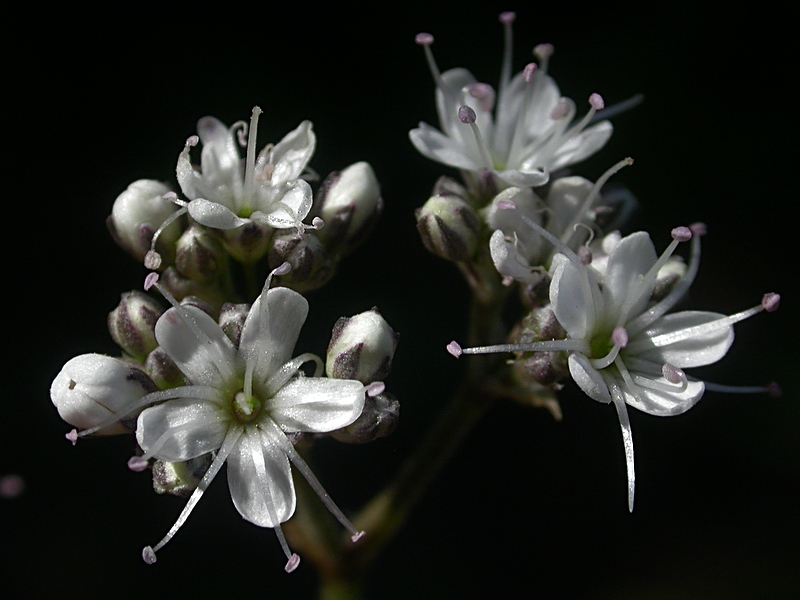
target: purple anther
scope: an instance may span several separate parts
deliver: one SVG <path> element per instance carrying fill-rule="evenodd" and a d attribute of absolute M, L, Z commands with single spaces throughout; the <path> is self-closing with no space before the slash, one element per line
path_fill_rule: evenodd
<path fill-rule="evenodd" d="M 273 270 L 273 274 L 276 276 L 281 276 L 285 275 L 291 271 L 292 266 L 287 260 L 278 267 Z"/>
<path fill-rule="evenodd" d="M 422 45 L 431 45 L 434 41 L 434 35 L 427 33 L 420 33 L 415 36 L 415 43 Z"/>
<path fill-rule="evenodd" d="M 76 445 L 77 441 L 79 437 L 76 429 L 72 429 L 71 431 L 66 434 L 65 433 L 65 438 L 71 442 L 73 446 Z"/>
<path fill-rule="evenodd" d="M 779 306 L 780 302 L 780 295 L 776 293 L 768 293 L 763 296 L 762 301 L 762 305 L 764 309 L 768 312 L 773 312 L 777 310 Z"/>
<path fill-rule="evenodd" d="M 323 228 L 324 226 L 324 220 L 319 217 L 314 217 L 312 220 L 312 225 L 314 229 L 318 230 Z"/>
<path fill-rule="evenodd" d="M 703 236 L 707 234 L 707 228 L 706 224 L 701 222 L 697 222 L 689 226 L 690 230 L 691 230 L 693 235 L 698 236 Z"/>
<path fill-rule="evenodd" d="M 142 557 L 145 563 L 149 565 L 155 564 L 157 560 L 156 554 L 151 546 L 145 546 L 142 551 Z"/>
<path fill-rule="evenodd" d="M 155 270 L 159 268 L 161 264 L 161 257 L 159 253 L 153 250 L 149 250 L 145 255 L 144 260 L 144 267 L 151 270 Z"/>
<path fill-rule="evenodd" d="M 499 20 L 502 24 L 507 25 L 511 25 L 514 21 L 516 17 L 516 13 L 512 11 L 504 11 L 499 16 Z"/>
<path fill-rule="evenodd" d="M 530 83 L 532 80 L 537 68 L 537 64 L 532 62 L 526 65 L 523 70 L 523 76 L 526 83 Z"/>
<path fill-rule="evenodd" d="M 144 283 L 144 290 L 147 291 L 157 283 L 159 279 L 159 275 L 155 272 L 150 272 L 146 277 Z"/>
<path fill-rule="evenodd" d="M 177 199 L 177 195 L 174 191 L 169 191 L 162 195 L 162 199 L 172 202 L 175 202 Z"/>
<path fill-rule="evenodd" d="M 552 111 L 550 116 L 554 120 L 559 120 L 567 116 L 569 109 L 568 104 L 564 98 L 560 98 L 555 106 Z"/>
<path fill-rule="evenodd" d="M 778 398 L 782 396 L 782 390 L 777 382 L 770 382 L 766 387 L 766 391 L 768 395 L 774 398 Z"/>
<path fill-rule="evenodd" d="M 385 389 L 385 383 L 378 381 L 370 383 L 366 387 L 366 392 L 368 396 L 373 397 L 380 395 Z"/>
<path fill-rule="evenodd" d="M 364 537 L 365 533 L 364 531 L 361 531 L 351 536 L 351 541 L 354 543 L 358 542 L 358 541 Z"/>
<path fill-rule="evenodd" d="M 468 106 L 464 105 L 459 108 L 457 113 L 459 120 L 463 123 L 470 124 L 476 122 L 476 114 L 472 108 Z"/>
<path fill-rule="evenodd" d="M 496 206 L 499 210 L 515 210 L 517 207 L 515 203 L 511 200 L 507 199 L 504 199 L 497 201 Z"/>
<path fill-rule="evenodd" d="M 589 98 L 589 104 L 596 110 L 602 110 L 605 106 L 604 100 L 600 94 L 596 93 L 592 93 Z"/>
<path fill-rule="evenodd" d="M 683 370 L 668 363 L 665 363 L 662 367 L 662 374 L 667 381 L 673 384 L 683 384 L 686 380 L 686 376 Z"/>
<path fill-rule="evenodd" d="M 680 226 L 675 228 L 671 231 L 671 235 L 674 240 L 681 242 L 685 242 L 691 239 L 692 235 L 692 230 L 688 227 Z"/>
<path fill-rule="evenodd" d="M 542 60 L 550 57 L 554 52 L 554 46 L 549 43 L 544 43 L 536 46 L 533 50 L 533 54 L 538 57 Z"/>
<path fill-rule="evenodd" d="M 591 264 L 593 257 L 592 253 L 588 246 L 583 245 L 578 250 L 578 257 L 582 265 L 586 266 Z"/>
<path fill-rule="evenodd" d="M 127 465 L 130 470 L 136 472 L 141 472 L 145 470 L 148 465 L 148 461 L 146 458 L 139 456 L 133 456 L 128 460 Z"/>
<path fill-rule="evenodd" d="M 290 557 L 285 566 L 285 570 L 288 574 L 292 572 L 300 565 L 300 557 L 295 553 Z"/>
<path fill-rule="evenodd" d="M 200 142 L 199 138 L 197 135 L 193 135 L 186 139 L 186 146 L 194 147 L 195 146 Z"/>
<path fill-rule="evenodd" d="M 474 83 L 468 87 L 468 93 L 477 100 L 481 110 L 485 112 L 490 112 L 494 109 L 495 94 L 494 90 L 489 84 L 483 83 Z"/>
<path fill-rule="evenodd" d="M 628 344 L 629 339 L 627 331 L 624 327 L 616 327 L 613 331 L 611 337 L 614 345 L 620 348 L 625 348 Z"/>
<path fill-rule="evenodd" d="M 446 348 L 449 353 L 455 357 L 459 358 L 463 352 L 461 346 L 455 341 L 453 341 L 448 344 Z"/>

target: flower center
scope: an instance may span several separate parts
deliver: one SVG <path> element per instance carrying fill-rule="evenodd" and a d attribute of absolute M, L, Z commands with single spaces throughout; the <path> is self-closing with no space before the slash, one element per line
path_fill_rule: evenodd
<path fill-rule="evenodd" d="M 262 411 L 263 405 L 262 401 L 255 396 L 247 394 L 243 391 L 239 391 L 234 397 L 232 404 L 232 410 L 235 417 L 242 423 L 249 423 L 256 419 Z"/>

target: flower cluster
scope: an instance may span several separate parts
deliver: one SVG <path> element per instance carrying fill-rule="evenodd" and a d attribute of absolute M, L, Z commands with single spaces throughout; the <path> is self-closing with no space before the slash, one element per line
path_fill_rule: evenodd
<path fill-rule="evenodd" d="M 337 261 L 351 252 L 366 235 L 381 209 L 380 189 L 370 165 L 361 162 L 328 176 L 315 200 L 308 180 L 308 164 L 316 144 L 311 122 L 305 121 L 282 140 L 256 154 L 256 130 L 260 109 L 255 108 L 249 126 L 241 122 L 229 128 L 213 117 L 202 118 L 178 159 L 177 178 L 184 200 L 163 183 L 147 180 L 135 181 L 115 202 L 108 223 L 117 242 L 151 269 L 143 289 L 126 292 L 108 318 L 109 332 L 120 348 L 120 357 L 86 353 L 69 360 L 51 383 L 50 396 L 61 417 L 75 428 L 66 435 L 71 442 L 90 436 L 134 434 L 137 451 L 127 464 L 133 472 L 151 471 L 155 491 L 189 498 L 174 525 L 157 545 L 144 547 L 142 558 L 152 565 L 158 551 L 177 533 L 224 464 L 233 503 L 243 518 L 259 526 L 273 528 L 287 558 L 286 571 L 291 572 L 299 563 L 280 527 L 297 509 L 292 464 L 356 542 L 363 535 L 333 502 L 302 457 L 323 434 L 347 443 L 365 443 L 390 434 L 398 422 L 399 404 L 382 383 L 390 371 L 398 337 L 376 309 L 336 322 L 325 360 L 312 353 L 294 354 L 294 348 L 310 307 L 302 293 L 323 284 L 332 275 Z M 191 148 L 202 142 L 200 166 L 191 163 Z M 157 290 L 169 306 L 165 306 L 150 290 Z M 245 158 L 240 156 L 237 144 L 246 146 Z M 235 280 L 247 279 L 247 286 L 236 286 Z"/>
<path fill-rule="evenodd" d="M 436 84 L 436 99 L 441 131 L 424 124 L 410 132 L 411 143 L 425 156 L 461 171 L 462 182 L 444 176 L 435 184 L 432 197 L 417 211 L 417 223 L 424 245 L 435 254 L 459 265 L 478 300 L 487 306 L 505 302 L 508 287 L 519 288 L 523 314 L 504 340 L 477 339 L 478 345 L 466 349 L 454 341 L 446 349 L 456 357 L 466 354 L 513 353 L 514 358 L 501 364 L 494 375 L 509 396 L 549 407 L 558 418 L 561 414 L 552 394 L 570 379 L 593 400 L 614 405 L 622 431 L 627 462 L 629 509 L 633 509 L 635 478 L 632 434 L 626 406 L 657 416 L 678 415 L 693 406 L 707 390 L 718 387 L 688 375 L 683 369 L 711 364 L 724 357 L 733 341 L 733 324 L 762 310 L 775 311 L 780 301 L 778 294 L 766 294 L 759 305 L 731 316 L 702 311 L 671 312 L 688 290 L 698 270 L 701 236 L 707 232 L 702 224 L 672 230 L 673 243 L 659 257 L 648 234 L 640 231 L 623 237 L 618 230 L 636 201 L 630 191 L 608 185 L 608 179 L 633 162 L 629 157 L 617 163 L 595 182 L 558 171 L 599 151 L 613 132 L 609 121 L 597 121 L 605 106 L 598 93 L 590 97 L 586 116 L 574 121 L 575 103 L 561 96 L 547 69 L 554 48 L 546 43 L 533 49 L 540 61 L 510 78 L 512 12 L 499 16 L 506 31 L 506 48 L 498 93 L 462 68 L 440 73 L 431 53 L 432 35 L 420 34 L 416 41 L 423 46 Z M 678 244 L 691 240 L 692 252 L 688 264 L 672 255 Z M 606 115 L 637 104 L 637 97 L 605 111 Z M 776 385 L 739 390 L 777 393 Z"/>

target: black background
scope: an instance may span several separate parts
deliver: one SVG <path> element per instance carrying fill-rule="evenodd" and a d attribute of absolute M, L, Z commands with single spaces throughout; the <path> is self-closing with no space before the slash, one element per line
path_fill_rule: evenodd
<path fill-rule="evenodd" d="M 627 514 L 623 447 L 615 412 L 568 387 L 561 396 L 564 421 L 508 403 L 493 408 L 424 498 L 407 527 L 375 567 L 368 598 L 794 598 L 800 591 L 797 548 L 800 460 L 795 294 L 796 224 L 796 94 L 790 92 L 797 56 L 787 16 L 762 3 L 746 12 L 709 14 L 690 6 L 640 7 L 491 6 L 383 4 L 366 9 L 349 5 L 316 9 L 301 4 L 182 8 L 180 16 L 121 4 L 107 14 L 68 9 L 9 19 L 6 26 L 4 203 L 6 332 L 0 474 L 19 473 L 27 484 L 22 496 L 0 500 L 3 582 L 36 593 L 76 596 L 161 597 L 174 593 L 311 598 L 317 582 L 310 562 L 289 577 L 274 535 L 239 518 L 221 476 L 152 568 L 141 563 L 140 548 L 158 541 L 179 513 L 184 501 L 153 495 L 147 475 L 127 471 L 131 439 L 90 440 L 71 448 L 47 395 L 50 383 L 66 359 L 85 352 L 116 353 L 104 321 L 123 291 L 139 287 L 146 271 L 113 244 L 103 225 L 115 197 L 137 178 L 173 181 L 175 160 L 199 118 L 209 113 L 230 124 L 261 105 L 260 143 L 276 141 L 305 118 L 314 121 L 319 146 L 311 165 L 323 175 L 359 160 L 370 160 L 381 182 L 387 210 L 370 242 L 345 262 L 333 283 L 310 295 L 311 314 L 297 350 L 323 353 L 335 318 L 377 306 L 402 337 L 388 386 L 402 401 L 403 418 L 395 435 L 365 447 L 346 447 L 327 440 L 317 446 L 318 475 L 345 511 L 360 507 L 401 464 L 447 397 L 464 368 L 443 351 L 465 326 L 466 289 L 452 266 L 423 252 L 412 214 L 445 169 L 417 155 L 406 135 L 420 120 L 435 123 L 433 88 L 415 33 L 432 32 L 440 68 L 469 67 L 481 81 L 497 82 L 502 44 L 499 10 L 517 9 L 515 71 L 530 60 L 530 47 L 546 40 L 557 47 L 549 71 L 578 106 L 595 90 L 612 103 L 642 92 L 645 104 L 617 119 L 610 144 L 575 171 L 593 179 L 622 157 L 633 156 L 637 163 L 616 176 L 638 195 L 642 208 L 628 230 L 647 229 L 662 249 L 673 226 L 702 220 L 708 224 L 700 273 L 690 295 L 691 308 L 731 313 L 755 304 L 766 290 L 784 293 L 783 309 L 737 325 L 737 340 L 725 360 L 701 372 L 711 380 L 741 385 L 778 380 L 785 390 L 782 399 L 710 393 L 686 415 L 663 419 L 631 411 L 638 474 L 635 512 Z"/>

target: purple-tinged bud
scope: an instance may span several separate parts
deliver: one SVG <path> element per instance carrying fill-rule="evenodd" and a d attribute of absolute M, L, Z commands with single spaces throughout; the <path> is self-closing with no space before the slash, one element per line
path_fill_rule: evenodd
<path fill-rule="evenodd" d="M 454 196 L 437 195 L 430 198 L 416 213 L 418 231 L 426 248 L 434 254 L 447 260 L 458 262 L 469 260 L 474 254 L 476 250 L 481 227 L 479 218 L 473 209 L 463 200 Z"/>
<path fill-rule="evenodd" d="M 351 317 L 341 317 L 334 326 L 326 357 L 326 370 L 328 377 L 339 379 L 355 379 L 365 384 L 384 380 L 390 371 L 398 337 L 378 311 L 374 308 Z"/>
<path fill-rule="evenodd" d="M 151 249 L 151 241 L 158 228 L 178 209 L 177 205 L 164 196 L 172 193 L 169 187 L 162 183 L 154 180 L 142 179 L 134 182 L 115 199 L 112 209 L 112 213 L 107 220 L 107 225 L 112 236 L 117 243 L 138 260 L 142 262 Z M 178 225 L 173 223 L 161 233 L 157 243 L 157 251 L 166 261 L 171 261 L 174 253 L 172 246 L 179 236 L 182 228 Z"/>
<path fill-rule="evenodd" d="M 122 360 L 98 354 L 85 354 L 74 358 L 67 362 L 52 383 L 50 390 L 51 399 L 63 420 L 80 429 L 86 429 L 97 426 L 107 421 L 111 416 L 119 414 L 121 420 L 98 431 L 96 435 L 111 435 L 132 432 L 139 411 L 128 412 L 141 398 L 157 389 L 152 380 L 141 370 Z"/>
<path fill-rule="evenodd" d="M 185 377 L 171 357 L 160 346 L 149 354 L 145 362 L 144 368 L 147 374 L 161 390 L 186 385 Z"/>
<path fill-rule="evenodd" d="M 152 467 L 153 489 L 160 494 L 169 494 L 184 498 L 189 497 L 195 489 L 210 466 L 212 461 L 212 454 L 208 453 L 184 462 L 167 462 L 159 460 L 154 461 Z"/>
<path fill-rule="evenodd" d="M 251 306 L 250 304 L 241 304 L 225 303 L 221 308 L 218 321 L 221 328 L 226 335 L 237 348 L 240 342 L 243 327 Z"/>
<path fill-rule="evenodd" d="M 249 264 L 259 260 L 269 251 L 272 233 L 274 229 L 265 224 L 260 224 L 254 221 L 248 221 L 242 226 L 221 231 L 224 242 L 225 248 L 231 256 L 240 262 Z"/>
<path fill-rule="evenodd" d="M 341 442 L 352 444 L 367 443 L 390 435 L 395 429 L 399 421 L 400 407 L 399 401 L 387 392 L 376 396 L 367 396 L 361 415 L 350 426 L 331 432 L 332 437 Z"/>
<path fill-rule="evenodd" d="M 325 230 L 315 231 L 308 231 L 298 234 L 295 230 L 278 230 L 273 238 L 273 245 L 268 256 L 268 264 L 271 269 L 279 267 L 284 263 L 288 262 L 292 268 L 284 275 L 280 276 L 280 285 L 289 287 L 301 293 L 317 289 L 329 281 L 335 271 L 336 262 L 320 241 L 318 234 Z"/>
<path fill-rule="evenodd" d="M 140 362 L 144 361 L 148 354 L 158 346 L 154 333 L 155 323 L 164 311 L 160 303 L 148 294 L 137 290 L 123 293 L 119 305 L 109 313 L 107 321 L 109 331 L 112 337 L 125 353 Z"/>
<path fill-rule="evenodd" d="M 175 267 L 184 277 L 201 282 L 208 282 L 214 280 L 218 275 L 225 259 L 225 252 L 218 236 L 213 232 L 198 225 L 191 225 L 182 235 L 176 244 Z"/>
<path fill-rule="evenodd" d="M 542 352 L 518 353 L 513 365 L 513 374 L 523 387 L 536 386 L 540 385 L 558 390 L 559 383 L 569 375 L 566 352 Z M 542 307 L 535 308 L 526 315 L 513 330 L 509 338 L 509 343 L 522 344 L 547 340 L 564 339 L 566 333 L 555 317 L 552 307 L 548 304 Z"/>
<path fill-rule="evenodd" d="M 327 177 L 318 196 L 320 216 L 325 225 L 317 234 L 320 240 L 331 253 L 344 255 L 348 254 L 364 241 L 373 228 L 383 209 L 380 187 L 372 167 L 366 162 L 361 161 L 349 166 L 340 172 L 333 173 Z"/>

